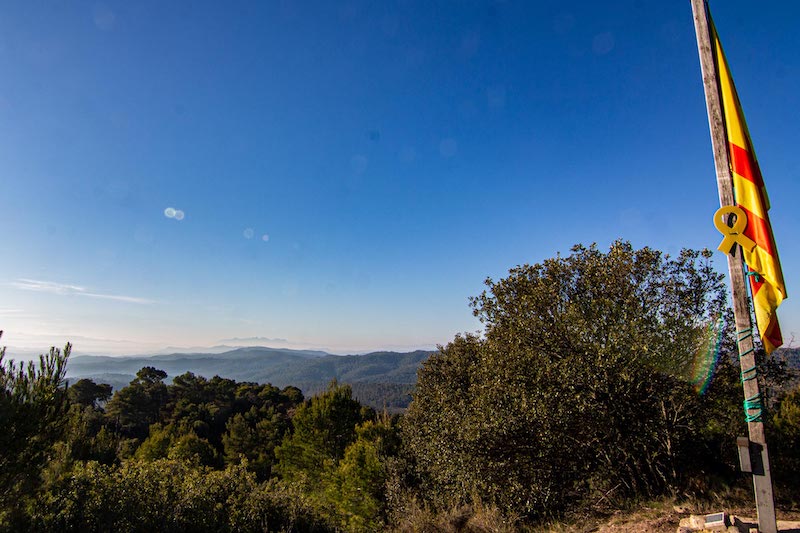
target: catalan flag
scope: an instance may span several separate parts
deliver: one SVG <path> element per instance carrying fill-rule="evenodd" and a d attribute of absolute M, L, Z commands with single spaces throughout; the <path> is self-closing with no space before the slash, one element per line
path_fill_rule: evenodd
<path fill-rule="evenodd" d="M 783 343 L 776 313 L 776 309 L 787 296 L 777 250 L 768 214 L 769 201 L 739 100 L 721 44 L 715 28 L 711 22 L 711 35 L 718 75 L 723 115 L 727 136 L 734 192 L 736 205 L 746 213 L 748 221 L 743 233 L 757 244 L 752 250 L 743 250 L 745 262 L 747 266 L 758 330 L 766 351 L 770 353 Z"/>

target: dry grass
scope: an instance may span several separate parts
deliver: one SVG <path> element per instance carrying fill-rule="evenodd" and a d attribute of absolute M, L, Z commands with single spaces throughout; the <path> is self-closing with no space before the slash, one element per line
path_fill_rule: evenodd
<path fill-rule="evenodd" d="M 668 531 L 672 533 L 676 530 L 682 515 L 673 509 L 675 500 L 670 499 L 658 500 L 660 501 L 645 502 L 633 508 L 627 509 L 619 509 L 611 512 L 599 513 L 586 513 L 581 516 L 573 516 L 566 520 L 550 523 L 539 529 L 544 533 L 627 533 L 650 532 L 659 533 Z"/>
<path fill-rule="evenodd" d="M 665 498 L 657 501 L 643 502 L 626 510 L 618 510 L 609 514 L 600 514 L 551 523 L 538 530 L 545 533 L 674 533 L 677 529 L 681 519 L 693 514 L 701 515 L 724 511 L 729 514 L 740 516 L 755 516 L 755 508 L 752 492 L 742 487 L 737 487 L 710 493 L 709 497 L 685 499 Z M 792 508 L 783 508 L 778 504 L 777 516 L 779 520 L 800 520 L 800 510 Z"/>
<path fill-rule="evenodd" d="M 697 515 L 723 511 L 740 516 L 755 516 L 755 509 L 751 492 L 742 487 L 738 487 L 714 492 L 704 498 L 679 499 L 671 498 L 640 502 L 624 509 L 577 513 L 561 520 L 524 526 L 517 517 L 506 517 L 497 508 L 476 502 L 471 505 L 457 507 L 444 512 L 435 513 L 415 500 L 405 500 L 401 513 L 395 513 L 393 531 L 399 533 L 508 533 L 520 531 L 543 533 L 674 533 L 677 529 L 681 519 L 693 514 Z M 800 509 L 778 507 L 778 519 L 783 520 L 800 520 Z"/>
<path fill-rule="evenodd" d="M 518 519 L 506 517 L 495 507 L 484 505 L 479 502 L 450 509 L 446 512 L 435 513 L 428 508 L 419 504 L 416 500 L 404 501 L 403 513 L 395 513 L 393 531 L 401 533 L 510 533 L 523 530 Z"/>

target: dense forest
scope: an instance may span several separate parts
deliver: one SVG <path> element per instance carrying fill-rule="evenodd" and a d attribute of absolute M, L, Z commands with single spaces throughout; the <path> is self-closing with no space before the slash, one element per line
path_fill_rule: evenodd
<path fill-rule="evenodd" d="M 335 382 L 308 398 L 299 389 L 184 373 L 165 384 L 166 372 L 154 367 L 143 367 L 129 385 L 112 394 L 110 386 L 85 379 L 66 384 L 64 378 L 71 348 L 53 349 L 36 364 L 23 365 L 0 359 L 0 531 L 314 531 L 535 530 L 537 524 L 578 511 L 594 512 L 656 497 L 697 498 L 747 481 L 737 473 L 735 438 L 745 433 L 739 369 L 723 277 L 713 269 L 710 252 L 684 251 L 675 258 L 619 241 L 606 252 L 577 245 L 570 255 L 512 269 L 504 280 L 486 280 L 486 291 L 471 300 L 473 312 L 486 327 L 481 335 L 459 335 L 423 363 L 409 409 L 401 415 L 371 409 L 356 401 L 352 387 Z M 798 355 L 791 349 L 781 357 L 760 357 L 760 377 L 769 414 L 765 417 L 779 501 L 796 499 L 800 469 L 800 389 L 786 362 Z"/>

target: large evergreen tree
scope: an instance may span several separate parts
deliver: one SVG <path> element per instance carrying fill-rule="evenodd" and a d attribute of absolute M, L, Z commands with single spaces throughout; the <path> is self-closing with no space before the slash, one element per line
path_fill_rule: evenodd
<path fill-rule="evenodd" d="M 167 375 L 164 371 L 151 367 L 144 367 L 137 374 L 135 379 L 126 387 L 117 392 L 106 406 L 106 414 L 124 434 L 135 438 L 144 439 L 147 435 L 150 424 L 158 422 L 161 410 L 166 405 L 168 397 L 168 388 L 163 382 Z"/>
<path fill-rule="evenodd" d="M 324 471 L 344 456 L 345 448 L 356 439 L 356 426 L 367 418 L 367 412 L 360 403 L 352 398 L 352 391 L 349 385 L 339 385 L 334 381 L 327 392 L 314 397 L 300 406 L 292 420 L 293 431 L 275 451 L 278 462 L 276 466 L 279 474 L 286 480 L 316 483 Z"/>
<path fill-rule="evenodd" d="M 68 405 L 64 383 L 67 361 L 71 351 L 71 345 L 67 344 L 62 351 L 51 347 L 48 354 L 40 356 L 38 366 L 31 361 L 27 364 L 5 361 L 5 348 L 0 349 L 0 420 L 3 424 L 0 433 L 0 530 L 6 527 L 17 528 L 24 498 L 32 493 L 40 482 L 40 471 L 53 453 L 53 444 L 63 433 Z"/>

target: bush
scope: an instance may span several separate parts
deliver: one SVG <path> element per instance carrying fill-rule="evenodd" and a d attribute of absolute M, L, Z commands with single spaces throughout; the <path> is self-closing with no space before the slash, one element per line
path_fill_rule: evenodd
<path fill-rule="evenodd" d="M 253 473 L 247 470 L 246 465 L 232 466 L 222 471 L 216 471 L 184 461 L 162 459 L 150 462 L 130 461 L 116 468 L 93 462 L 77 465 L 73 471 L 49 487 L 30 508 L 32 531 L 145 531 L 176 532 L 325 531 L 331 529 L 301 494 L 275 482 L 259 484 Z"/>
<path fill-rule="evenodd" d="M 440 510 L 470 504 L 475 498 L 504 511 L 538 518 L 590 500 L 607 502 L 631 496 L 645 497 L 672 491 L 705 459 L 712 456 L 700 435 L 720 435 L 705 430 L 720 401 L 727 408 L 738 410 L 736 403 L 728 404 L 724 385 L 699 396 L 689 380 L 696 356 L 709 350 L 709 325 L 717 323 L 725 304 L 724 280 L 710 265 L 710 252 L 685 251 L 673 259 L 647 247 L 636 251 L 628 243 L 616 242 L 606 254 L 593 247 L 576 246 L 571 255 L 511 269 L 509 277 L 498 282 L 487 280 L 488 290 L 472 300 L 474 312 L 486 326 L 485 337 L 460 336 L 429 359 L 419 371 L 417 391 L 404 422 L 404 436 L 420 477 L 419 493 Z M 723 365 L 731 360 L 732 353 L 723 353 Z"/>
<path fill-rule="evenodd" d="M 772 470 L 779 489 L 779 494 L 785 499 L 800 500 L 800 489 L 797 482 L 800 477 L 800 387 L 780 399 L 772 420 L 772 429 L 774 433 L 774 438 L 770 438 L 770 457 Z"/>

